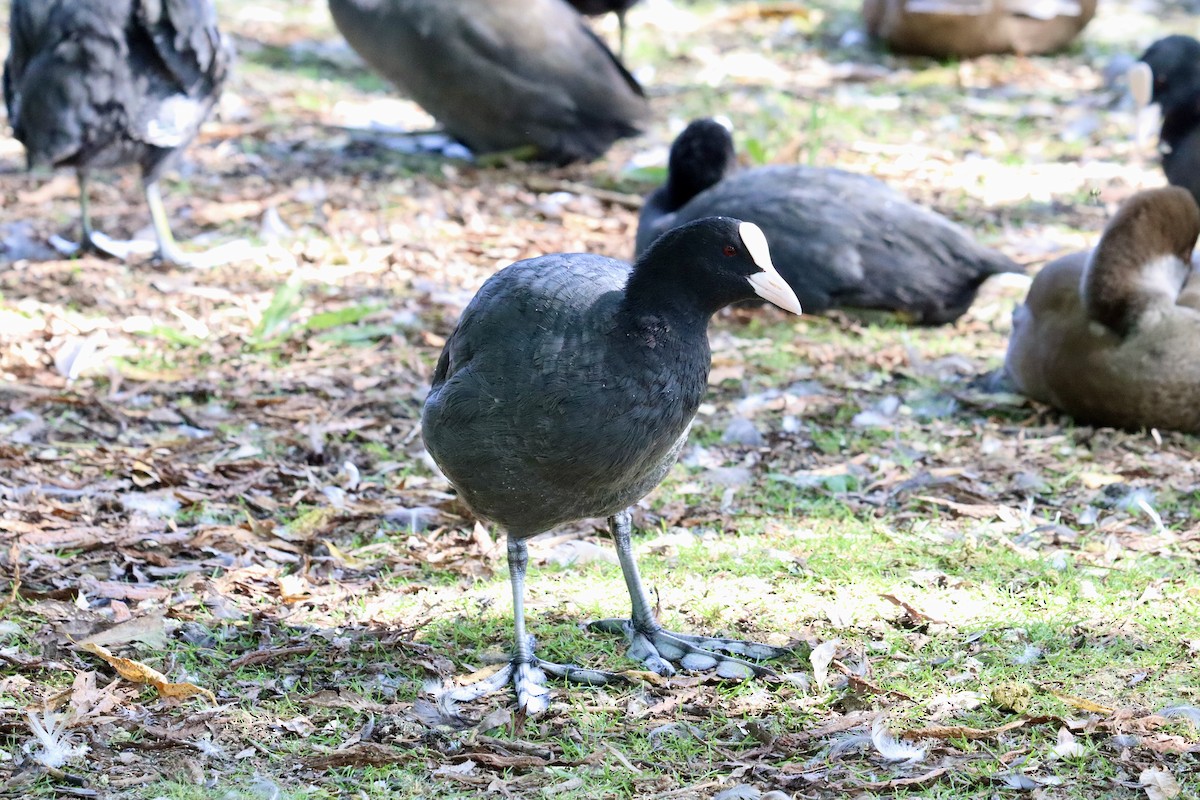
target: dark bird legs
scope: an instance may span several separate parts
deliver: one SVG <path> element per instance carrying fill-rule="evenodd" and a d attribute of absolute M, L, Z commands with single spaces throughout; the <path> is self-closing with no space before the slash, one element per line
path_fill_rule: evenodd
<path fill-rule="evenodd" d="M 624 634 L 630 643 L 628 657 L 641 662 L 652 672 L 665 677 L 675 674 L 674 660 L 684 669 L 700 671 L 714 669 L 723 678 L 738 679 L 775 674 L 772 670 L 737 657 L 764 659 L 780 657 L 790 652 L 784 648 L 741 640 L 673 633 L 665 630 L 658 622 L 640 575 L 632 549 L 630 512 L 624 511 L 608 518 L 608 523 L 632 605 L 631 617 L 599 620 L 589 624 L 589 628 L 610 633 Z M 602 685 L 623 679 L 621 674 L 547 662 L 534 655 L 535 640 L 525 632 L 524 593 L 528 561 L 525 539 L 510 537 L 508 541 L 508 560 L 513 598 L 514 630 L 514 650 L 509 663 L 487 678 L 442 692 L 441 698 L 452 701 L 470 701 L 512 684 L 517 696 L 517 705 L 530 714 L 538 714 L 549 706 L 549 690 L 546 684 L 547 674 L 575 683 Z"/>
<path fill-rule="evenodd" d="M 80 196 L 81 238 L 79 250 L 124 260 L 137 253 L 146 252 L 142 242 L 115 240 L 103 234 L 98 234 L 92 225 L 89 195 L 90 173 L 87 169 L 78 169 L 77 174 Z M 144 175 L 142 179 L 143 191 L 150 214 L 156 240 L 154 259 L 159 262 L 177 266 L 192 266 L 192 261 L 178 245 L 173 235 L 163 202 L 157 178 Z M 70 249 L 65 243 L 63 249 Z"/>
<path fill-rule="evenodd" d="M 514 633 L 514 648 L 510 662 L 494 674 L 476 682 L 447 690 L 439 695 L 440 700 L 469 701 L 501 689 L 511 683 L 516 693 L 518 706 L 530 714 L 542 713 L 549 705 L 549 690 L 546 684 L 546 673 L 574 682 L 601 686 L 617 678 L 615 674 L 544 661 L 534 655 L 535 640 L 525 632 L 524 595 L 528 559 L 527 546 L 524 539 L 509 537 L 507 546 L 510 577 L 513 599 Z"/>
<path fill-rule="evenodd" d="M 670 661 L 676 661 L 683 669 L 700 671 L 715 668 L 718 675 L 727 678 L 743 678 L 775 674 L 772 670 L 736 657 L 741 656 L 759 659 L 777 658 L 786 654 L 788 650 L 760 643 L 731 639 L 672 633 L 662 628 L 656 617 L 647 592 L 642 582 L 632 548 L 630 515 L 627 510 L 609 518 L 608 522 L 631 602 L 631 616 L 628 620 L 616 618 L 591 622 L 589 628 L 612 633 L 624 633 L 630 644 L 628 657 L 642 662 L 648 669 L 662 676 L 671 676 L 676 672 Z"/>

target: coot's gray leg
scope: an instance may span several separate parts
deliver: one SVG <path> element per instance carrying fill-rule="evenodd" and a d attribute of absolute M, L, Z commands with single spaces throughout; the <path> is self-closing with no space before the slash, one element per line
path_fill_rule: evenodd
<path fill-rule="evenodd" d="M 524 708 L 528 715 L 540 713 L 548 707 L 550 691 L 546 683 L 546 673 L 574 682 L 598 685 L 607 683 L 619 677 L 608 673 L 544 661 L 534 655 L 535 640 L 526 634 L 524 607 L 524 592 L 528 558 L 525 540 L 509 536 L 508 541 L 508 561 L 513 598 L 514 632 L 515 639 L 512 660 L 500 670 L 486 678 L 471 684 L 446 690 L 439 695 L 439 700 L 468 701 L 498 690 L 511 682 L 517 694 L 518 707 Z"/>
<path fill-rule="evenodd" d="M 78 169 L 77 174 L 80 196 L 81 228 L 82 229 L 81 246 L 85 250 L 90 249 L 94 252 L 100 251 L 94 241 L 94 234 L 91 222 L 88 192 L 89 174 L 85 169 Z"/>
<path fill-rule="evenodd" d="M 676 671 L 669 661 L 677 661 L 682 668 L 696 671 L 716 668 L 718 675 L 731 679 L 774 674 L 772 670 L 733 656 L 745 656 L 758 659 L 779 657 L 788 653 L 787 649 L 764 644 L 739 640 L 672 633 L 663 629 L 657 620 L 648 595 L 642 582 L 632 550 L 630 513 L 623 511 L 609 518 L 610 529 L 632 604 L 632 611 L 630 620 L 609 619 L 593 622 L 589 627 L 609 632 L 623 632 L 630 641 L 629 657 L 642 661 L 650 670 L 667 677 Z"/>
<path fill-rule="evenodd" d="M 180 266 L 188 266 L 191 262 L 178 245 L 171 230 L 169 220 L 166 213 L 157 179 L 143 178 L 143 187 L 153 226 L 158 246 L 156 258 L 164 263 Z"/>
<path fill-rule="evenodd" d="M 625 59 L 626 37 L 626 9 L 615 11 L 619 27 L 619 56 L 622 61 Z"/>
<path fill-rule="evenodd" d="M 144 243 L 135 241 L 127 242 L 113 239 L 93 228 L 90 211 L 90 202 L 88 188 L 90 181 L 90 173 L 85 168 L 78 168 L 77 173 L 80 195 L 81 240 L 79 245 L 57 236 L 51 238 L 51 245 L 63 255 L 73 255 L 81 251 L 94 253 L 124 260 L 135 254 L 149 252 Z"/>

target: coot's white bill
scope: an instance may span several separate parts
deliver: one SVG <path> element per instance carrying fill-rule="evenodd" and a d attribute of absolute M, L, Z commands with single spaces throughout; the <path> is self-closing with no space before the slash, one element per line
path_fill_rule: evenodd
<path fill-rule="evenodd" d="M 794 291 L 780 275 L 772 263 L 766 238 L 761 229 L 753 223 L 743 221 L 739 227 L 739 235 L 754 261 L 763 271 L 747 278 L 759 296 L 783 309 L 798 315 L 802 313 L 800 303 Z"/>

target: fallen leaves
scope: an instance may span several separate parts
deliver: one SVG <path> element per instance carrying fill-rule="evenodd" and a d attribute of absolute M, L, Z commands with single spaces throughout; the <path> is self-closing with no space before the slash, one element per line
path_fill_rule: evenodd
<path fill-rule="evenodd" d="M 1138 782 L 1143 788 L 1149 800 L 1171 800 L 1176 797 L 1180 796 L 1182 790 L 1174 776 L 1167 770 L 1160 768 L 1147 768 L 1140 773 Z"/>
<path fill-rule="evenodd" d="M 82 650 L 95 654 L 115 669 L 121 677 L 134 683 L 151 685 L 161 696 L 181 699 L 199 695 L 216 704 L 216 696 L 209 690 L 188 682 L 172 683 L 160 672 L 140 662 L 116 656 L 100 645 L 93 642 L 86 642 L 79 645 Z"/>

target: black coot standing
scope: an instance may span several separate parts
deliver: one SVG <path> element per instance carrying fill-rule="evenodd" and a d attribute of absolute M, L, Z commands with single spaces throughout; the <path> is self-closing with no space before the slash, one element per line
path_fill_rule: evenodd
<path fill-rule="evenodd" d="M 601 16 L 608 13 L 615 13 L 619 27 L 620 54 L 623 58 L 625 54 L 626 30 L 626 13 L 629 8 L 636 4 L 639 0 L 567 0 L 579 13 L 589 16 Z"/>
<path fill-rule="evenodd" d="M 3 85 L 9 120 L 17 139 L 25 145 L 30 166 L 75 167 L 79 178 L 83 247 L 103 251 L 95 240 L 89 213 L 87 187 L 90 170 L 139 164 L 161 259 L 179 264 L 187 261 L 173 239 L 157 182 L 169 159 L 191 141 L 216 102 L 231 56 L 218 30 L 212 0 L 102 0 L 13 0 L 10 21 L 10 50 L 5 63 Z"/>
<path fill-rule="evenodd" d="M 695 120 L 677 137 L 670 150 L 667 182 L 648 197 L 640 216 L 636 242 L 637 253 L 645 250 L 663 232 L 693 219 L 725 214 L 757 223 L 764 230 L 781 274 L 794 289 L 807 312 L 843 307 L 905 312 L 923 324 L 940 324 L 953 321 L 968 309 L 981 283 L 992 274 L 1021 271 L 1018 266 L 1004 255 L 978 244 L 960 226 L 914 203 L 873 177 L 829 168 L 798 166 L 770 166 L 735 171 L 736 158 L 730 131 L 712 119 Z"/>
<path fill-rule="evenodd" d="M 1152 103 L 1160 105 L 1163 119 L 1160 134 L 1163 169 L 1169 184 L 1189 190 L 1200 203 L 1200 41 L 1186 35 L 1172 35 L 1154 42 L 1130 70 L 1129 79 L 1130 90 L 1139 106 L 1144 107 Z"/>
<path fill-rule="evenodd" d="M 632 603 L 631 619 L 596 622 L 604 630 L 624 630 L 631 643 L 630 654 L 661 675 L 673 674 L 673 659 L 690 669 L 716 668 L 724 676 L 747 676 L 763 669 L 718 651 L 757 658 L 780 655 L 778 648 L 741 641 L 673 634 L 661 629 L 640 578 L 631 548 L 629 507 L 657 485 L 674 463 L 705 390 L 711 360 L 706 328 L 712 315 L 727 304 L 757 296 L 800 314 L 797 298 L 771 264 L 766 240 L 758 226 L 728 218 L 711 218 L 690 223 L 663 236 L 632 265 L 591 254 L 556 254 L 518 262 L 491 276 L 464 311 L 439 360 L 422 416 L 422 433 L 429 452 L 471 509 L 506 529 L 514 606 L 515 642 L 511 664 L 488 680 L 447 692 L 450 700 L 472 699 L 512 683 L 521 707 L 535 714 L 549 702 L 544 672 L 577 681 L 603 683 L 606 674 L 539 660 L 526 633 L 523 602 L 527 558 L 526 539 L 565 522 L 588 517 L 607 517 Z"/>
<path fill-rule="evenodd" d="M 598 158 L 619 138 L 637 135 L 649 109 L 641 87 L 575 11 L 559 0 L 328 0 L 334 21 L 350 45 L 374 70 L 400 88 L 442 124 L 448 133 L 476 153 L 530 150 L 535 159 L 559 164 Z"/>

